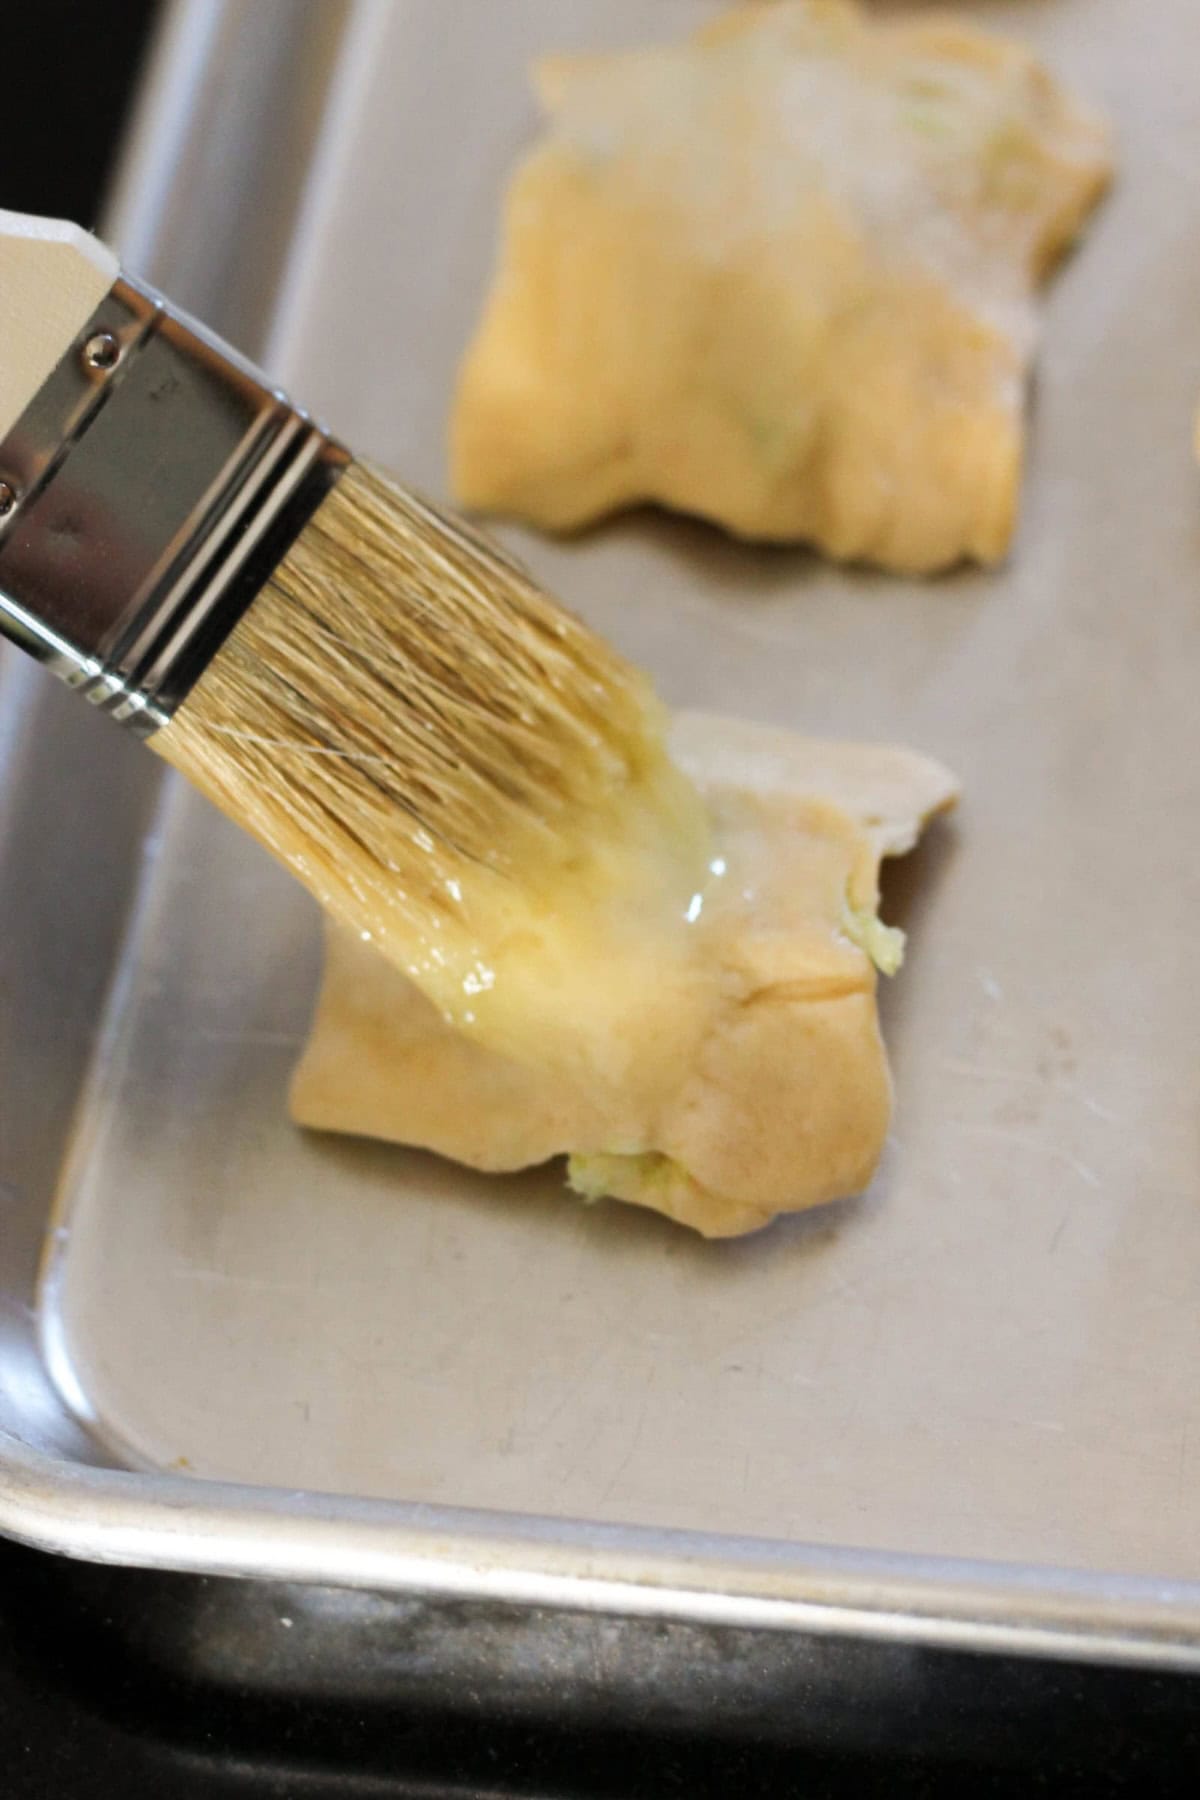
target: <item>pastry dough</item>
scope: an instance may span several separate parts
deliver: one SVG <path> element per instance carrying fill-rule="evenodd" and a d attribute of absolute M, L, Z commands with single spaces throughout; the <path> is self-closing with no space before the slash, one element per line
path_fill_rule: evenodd
<path fill-rule="evenodd" d="M 1107 130 L 1019 45 L 948 17 L 877 19 L 848 0 L 781 0 L 742 6 L 683 45 L 543 61 L 535 72 L 548 128 L 510 185 L 498 275 L 461 371 L 452 424 L 452 482 L 460 502 L 558 530 L 577 528 L 624 505 L 649 499 L 715 520 L 748 539 L 809 540 L 831 555 L 916 572 L 1002 557 L 1013 531 L 1022 454 L 1025 383 L 1035 336 L 1034 290 L 1086 219 L 1110 177 Z"/>
<path fill-rule="evenodd" d="M 589 1018 L 574 1018 L 582 1053 L 571 1071 L 499 1052 L 454 1028 L 410 981 L 342 929 L 329 926 L 325 972 L 311 1035 L 294 1077 L 291 1106 L 298 1123 L 418 1145 L 482 1170 L 516 1170 L 568 1152 L 571 1185 L 590 1198 L 606 1193 L 659 1211 L 712 1237 L 756 1230 L 777 1214 L 858 1191 L 871 1179 L 887 1129 L 892 1095 L 877 1017 L 873 956 L 887 967 L 897 960 L 897 938 L 876 920 L 878 860 L 911 848 L 925 819 L 954 803 L 957 785 L 941 766 L 916 754 L 880 747 L 814 742 L 780 730 L 684 712 L 673 723 L 671 751 L 702 794 L 712 823 L 715 878 L 682 931 L 690 954 L 673 966 L 652 934 L 653 959 L 635 952 L 609 966 L 599 1053 L 588 1066 Z M 606 1037 L 622 1002 L 629 1061 L 619 1067 Z"/>

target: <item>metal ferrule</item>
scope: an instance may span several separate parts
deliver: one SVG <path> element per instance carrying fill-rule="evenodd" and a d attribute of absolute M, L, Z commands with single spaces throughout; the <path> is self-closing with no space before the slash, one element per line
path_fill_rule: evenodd
<path fill-rule="evenodd" d="M 166 724 L 350 460 L 346 451 L 244 360 L 149 290 L 124 277 L 118 280 L 0 446 L 0 630 L 143 737 Z"/>

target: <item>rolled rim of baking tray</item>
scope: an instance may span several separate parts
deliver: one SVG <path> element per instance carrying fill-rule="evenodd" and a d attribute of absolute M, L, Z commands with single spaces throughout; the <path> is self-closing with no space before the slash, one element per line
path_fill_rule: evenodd
<path fill-rule="evenodd" d="M 39 1453 L 0 1431 L 0 1532 L 36 1548 L 95 1562 L 664 1619 L 733 1628 L 767 1629 L 946 1648 L 1191 1670 L 1200 1668 L 1200 1584 L 845 1549 L 473 1510 L 367 1500 L 77 1466 Z"/>

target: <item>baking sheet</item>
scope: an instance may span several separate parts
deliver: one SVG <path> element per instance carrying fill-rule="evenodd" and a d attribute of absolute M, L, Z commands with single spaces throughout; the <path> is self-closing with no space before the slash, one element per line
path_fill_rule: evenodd
<path fill-rule="evenodd" d="M 703 1245 L 648 1214 L 572 1202 L 557 1170 L 490 1182 L 410 1152 L 295 1133 L 282 1101 L 315 981 L 317 921 L 307 898 L 199 802 L 172 786 L 161 812 L 64 1181 L 40 1311 L 48 1371 L 98 1445 L 125 1464 L 294 1489 L 1160 1577 L 1200 1575 L 1196 1025 L 1200 980 L 1189 947 L 1200 874 L 1192 843 L 1200 512 L 1189 441 L 1200 372 L 1200 97 L 1189 0 L 1160 0 L 1152 25 L 1118 0 L 1011 0 L 972 11 L 1031 40 L 1119 124 L 1121 185 L 1050 295 L 1021 531 L 1009 568 L 922 585 L 833 570 L 802 552 L 752 551 L 687 522 L 639 514 L 565 546 L 506 532 L 540 575 L 654 673 L 667 698 L 828 733 L 908 742 L 942 757 L 966 780 L 965 811 L 890 882 L 887 910 L 912 932 L 909 966 L 884 1003 L 899 1098 L 894 1135 L 871 1193 L 734 1245 Z M 676 33 L 716 10 L 698 0 L 542 3 L 452 9 L 431 3 L 360 7 L 339 119 L 308 192 L 269 362 L 363 450 L 440 492 L 449 384 L 484 291 L 504 174 L 534 123 L 522 69 L 539 48 L 629 43 Z"/>

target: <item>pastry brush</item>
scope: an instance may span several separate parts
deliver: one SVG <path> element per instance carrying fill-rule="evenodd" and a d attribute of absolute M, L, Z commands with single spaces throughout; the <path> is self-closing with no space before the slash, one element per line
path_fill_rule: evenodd
<path fill-rule="evenodd" d="M 597 844 L 700 841 L 697 800 L 664 751 L 661 711 L 645 678 L 546 594 L 500 549 L 350 452 L 239 355 L 127 272 L 97 239 L 73 226 L 0 211 L 0 630 L 160 753 L 288 866 L 330 912 L 421 981 L 449 1018 L 472 1023 L 488 977 L 479 946 L 499 915 L 515 930 L 530 908 L 563 909 L 571 883 L 596 886 L 621 860 L 597 855 Z"/>

